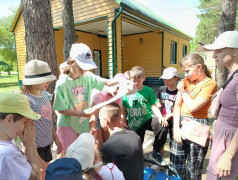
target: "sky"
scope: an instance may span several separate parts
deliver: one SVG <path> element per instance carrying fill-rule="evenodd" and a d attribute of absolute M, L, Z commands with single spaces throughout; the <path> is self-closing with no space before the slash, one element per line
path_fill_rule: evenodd
<path fill-rule="evenodd" d="M 196 28 L 199 23 L 199 20 L 196 15 L 199 14 L 199 10 L 197 8 L 199 5 L 199 0 L 134 0 L 141 4 L 145 6 L 153 11 L 162 18 L 170 23 L 188 35 L 192 37 L 194 37 L 196 32 Z M 20 4 L 20 0 L 0 0 L 0 18 L 4 16 L 12 15 L 12 11 L 8 8 L 18 8 Z"/>
<path fill-rule="evenodd" d="M 200 21 L 197 17 L 196 15 L 199 14 L 199 9 L 197 8 L 200 4 L 199 0 L 134 0 L 150 9 L 162 18 L 170 23 L 188 35 L 194 37 L 196 32 L 196 28 Z"/>

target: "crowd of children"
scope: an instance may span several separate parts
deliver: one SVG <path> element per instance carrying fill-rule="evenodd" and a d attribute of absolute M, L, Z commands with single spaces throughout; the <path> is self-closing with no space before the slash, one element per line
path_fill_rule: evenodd
<path fill-rule="evenodd" d="M 56 179 L 119 180 L 143 180 L 144 161 L 142 145 L 144 141 L 145 131 L 150 130 L 154 132 L 155 138 L 150 158 L 159 164 L 164 165 L 169 164 L 164 159 L 164 147 L 169 132 L 170 148 L 170 165 L 175 167 L 183 180 L 201 180 L 204 160 L 209 146 L 209 130 L 207 134 L 205 128 L 209 126 L 208 111 L 212 101 L 212 96 L 217 92 L 217 86 L 215 81 L 211 79 L 211 75 L 201 56 L 197 53 L 189 54 L 181 60 L 180 65 L 186 76 L 178 83 L 179 79 L 177 70 L 173 67 L 165 68 L 161 77 L 166 85 L 160 87 L 157 96 L 151 88 L 143 84 L 146 78 L 144 68 L 136 66 L 118 78 L 105 79 L 93 74 L 90 70 L 97 68 L 93 60 L 91 51 L 87 45 L 81 43 L 72 45 L 69 58 L 61 66 L 61 74 L 56 83 L 54 95 L 54 103 L 52 108 L 51 102 L 53 95 L 45 91 L 50 83 L 57 78 L 52 74 L 48 64 L 43 61 L 34 59 L 28 62 L 25 67 L 25 78 L 22 86 L 21 93 L 11 92 L 0 93 L 0 179 L 22 180 L 29 179 L 42 179 L 52 180 Z M 238 123 L 237 119 L 238 101 L 238 83 L 236 71 L 238 67 L 238 31 L 229 31 L 220 35 L 213 44 L 204 46 L 204 50 L 214 50 L 214 57 L 218 66 L 226 66 L 232 78 L 220 97 L 220 107 L 214 133 L 210 159 L 207 171 L 207 180 L 213 180 L 220 178 L 227 180 L 234 180 L 238 170 L 238 147 L 237 143 L 238 137 Z M 56 145 L 58 157 L 51 165 L 52 156 L 51 149 L 54 141 Z M 58 115 L 56 132 L 52 119 L 52 111 L 56 111 Z M 19 149 L 12 141 L 18 137 L 20 138 L 23 148 Z M 202 132 L 202 136 L 206 137 L 205 142 L 201 143 L 200 136 L 196 131 Z M 120 88 L 129 89 L 125 93 L 118 96 Z M 189 131 L 195 124 L 205 129 L 194 129 Z M 114 97 L 118 97 L 115 102 L 105 103 Z M 92 108 L 101 103 L 106 104 L 100 108 Z M 134 92 L 129 90 L 133 84 Z"/>

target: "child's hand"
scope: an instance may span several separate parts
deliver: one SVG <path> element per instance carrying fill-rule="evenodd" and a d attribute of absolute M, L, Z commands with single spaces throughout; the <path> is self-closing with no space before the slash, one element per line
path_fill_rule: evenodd
<path fill-rule="evenodd" d="M 90 133 L 95 137 L 96 137 L 96 127 L 95 129 L 94 127 L 90 129 Z"/>
<path fill-rule="evenodd" d="M 168 125 L 167 119 L 165 118 L 161 119 L 163 120 L 159 120 L 160 124 L 164 127 L 167 127 Z"/>
<path fill-rule="evenodd" d="M 93 108 L 88 108 L 90 109 L 86 109 L 82 111 L 82 115 L 80 116 L 85 117 L 89 117 L 95 113 L 98 112 Z"/>
<path fill-rule="evenodd" d="M 62 145 L 58 137 L 55 139 L 55 143 L 57 147 L 57 154 L 60 154 L 62 151 Z"/>
<path fill-rule="evenodd" d="M 117 95 L 117 93 L 119 89 L 119 88 L 116 84 L 115 86 L 111 86 L 107 88 L 107 92 L 109 96 L 113 96 Z"/>
<path fill-rule="evenodd" d="M 25 123 L 25 126 L 23 132 L 22 132 L 18 134 L 21 141 L 22 141 L 23 145 L 27 147 L 27 148 L 33 146 L 35 146 L 35 139 L 36 135 L 35 128 L 35 124 L 32 122 L 31 121 L 29 118 Z"/>
<path fill-rule="evenodd" d="M 173 137 L 176 142 L 182 145 L 183 144 L 182 141 L 182 133 L 180 128 L 176 129 L 174 129 L 174 133 Z"/>

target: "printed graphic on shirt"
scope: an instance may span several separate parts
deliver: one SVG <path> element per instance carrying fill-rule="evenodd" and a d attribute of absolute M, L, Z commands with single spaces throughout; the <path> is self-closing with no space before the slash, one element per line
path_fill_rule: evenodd
<path fill-rule="evenodd" d="M 127 108 L 127 114 L 130 120 L 129 123 L 129 127 L 134 128 L 132 127 L 136 128 L 140 127 L 140 125 L 144 122 L 144 118 L 147 114 L 146 106 L 148 102 L 146 101 L 148 100 L 142 97 L 136 97 L 135 95 L 133 96 L 131 95 L 129 99 L 129 106 L 132 108 Z"/>
<path fill-rule="evenodd" d="M 162 97 L 161 101 L 162 99 L 161 104 L 162 104 L 161 111 L 162 115 L 164 115 L 169 114 L 173 112 L 174 103 L 176 99 L 177 95 L 175 94 L 169 94 L 166 92 L 162 93 L 161 94 L 161 99 Z"/>
<path fill-rule="evenodd" d="M 77 86 L 72 88 L 73 97 L 72 97 L 74 104 L 73 110 L 78 111 L 80 111 L 86 109 L 88 106 L 88 95 L 86 89 L 86 87 L 84 86 Z"/>
<path fill-rule="evenodd" d="M 42 105 L 41 109 L 41 113 L 40 113 L 42 117 L 46 119 L 47 120 L 51 121 L 52 119 L 52 108 L 50 102 L 48 102 L 44 105 Z"/>

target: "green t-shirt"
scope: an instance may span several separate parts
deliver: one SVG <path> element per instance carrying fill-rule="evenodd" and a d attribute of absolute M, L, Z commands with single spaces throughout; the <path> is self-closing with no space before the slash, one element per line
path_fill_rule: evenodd
<path fill-rule="evenodd" d="M 93 88 L 97 89 L 100 91 L 102 90 L 105 84 L 106 79 L 100 77 L 90 72 L 86 72 L 83 76 L 79 76 L 79 78 L 74 80 L 66 75 L 62 75 L 59 79 L 56 84 L 55 93 L 55 99 L 53 107 L 55 111 L 70 110 L 81 111 L 85 109 L 90 108 L 91 104 L 91 92 Z M 85 120 L 82 124 L 79 120 L 83 118 L 73 116 L 69 116 L 61 114 L 60 115 L 57 120 L 57 122 L 58 126 L 63 127 L 67 127 L 71 126 L 77 133 L 89 132 L 89 125 L 88 120 Z"/>
<path fill-rule="evenodd" d="M 153 89 L 150 88 L 146 86 L 143 86 L 143 89 L 139 91 L 135 94 L 131 95 L 124 95 L 122 99 L 122 104 L 126 109 L 126 111 L 128 122 L 129 127 L 135 130 L 137 130 L 141 128 L 145 122 L 151 118 L 152 118 L 152 113 L 151 106 L 158 102 L 158 101 L 154 93 Z"/>

